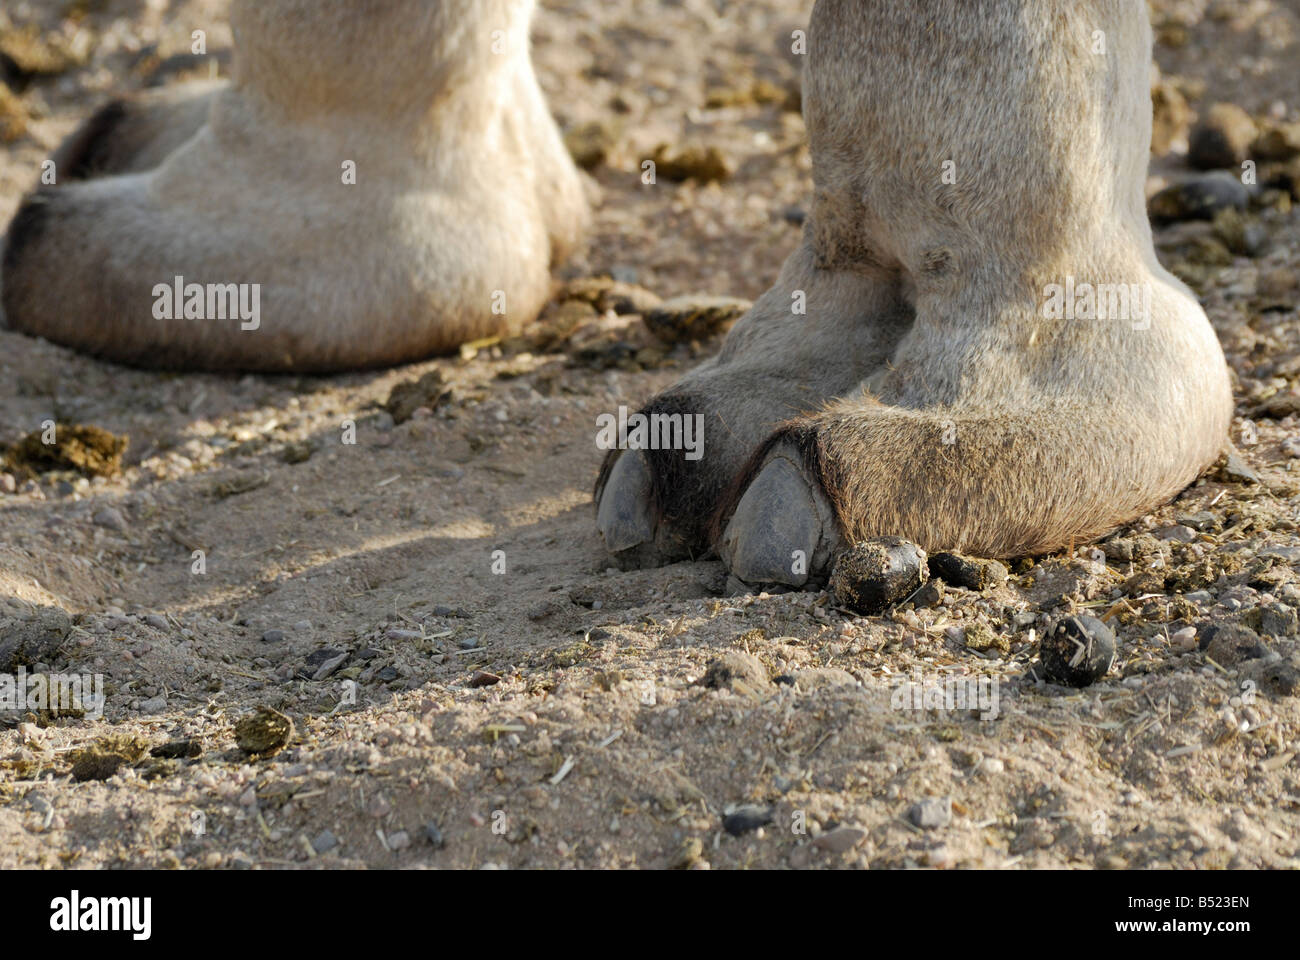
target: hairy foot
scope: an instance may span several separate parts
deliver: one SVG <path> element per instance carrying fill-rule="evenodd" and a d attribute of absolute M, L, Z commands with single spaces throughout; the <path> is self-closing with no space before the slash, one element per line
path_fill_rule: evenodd
<path fill-rule="evenodd" d="M 708 483 L 650 458 L 617 472 L 616 499 L 601 504 L 606 542 L 616 550 L 663 528 L 705 532 L 735 577 L 754 585 L 804 586 L 822 580 L 842 547 L 882 535 L 913 540 L 929 552 L 958 551 L 1001 558 L 1048 552 L 1089 540 L 1167 501 L 1215 460 L 1225 441 L 1233 403 L 1222 350 L 1194 296 L 1156 261 L 1143 196 L 1151 119 L 1148 89 L 1151 29 L 1139 4 L 998 0 L 976 7 L 945 2 L 895 5 L 819 0 L 813 15 L 804 99 L 817 191 L 806 232 L 805 285 L 814 290 L 851 278 L 869 280 L 857 304 L 840 300 L 771 325 L 765 348 L 772 382 L 783 374 L 808 384 L 814 403 L 764 433 L 769 418 L 737 408 L 743 441 L 707 471 Z M 853 334 L 880 326 L 881 313 L 904 320 L 864 346 Z M 1106 56 L 1078 54 L 1079 37 L 1107 36 Z M 696 378 L 695 402 L 705 409 L 712 400 L 708 375 Z M 819 374 L 829 366 L 858 372 L 852 383 Z M 752 408 L 763 411 L 769 388 L 755 381 Z M 682 489 L 693 513 L 665 510 Z M 997 49 L 1002 60 L 997 69 L 971 51 Z M 841 331 L 839 338 L 809 339 L 822 323 Z"/>
<path fill-rule="evenodd" d="M 4 309 L 11 327 L 118 362 L 165 368 L 317 372 L 395 364 L 447 351 L 470 339 L 512 332 L 535 318 L 550 293 L 550 266 L 576 245 L 589 219 L 582 183 L 545 105 L 527 53 L 531 2 L 453 4 L 403 0 L 362 7 L 339 0 L 235 0 L 231 15 L 236 39 L 234 83 L 213 89 L 183 87 L 106 107 L 59 151 L 63 173 L 25 201 L 10 226 L 3 262 Z"/>

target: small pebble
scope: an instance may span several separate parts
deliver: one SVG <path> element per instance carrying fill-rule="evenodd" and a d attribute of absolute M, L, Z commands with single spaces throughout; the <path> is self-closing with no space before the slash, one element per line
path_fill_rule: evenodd
<path fill-rule="evenodd" d="M 1244 483 L 1259 484 L 1261 479 L 1257 471 L 1251 467 L 1234 447 L 1229 447 L 1222 471 L 1222 475 L 1230 481 Z"/>
<path fill-rule="evenodd" d="M 748 832 L 754 831 L 773 822 L 770 808 L 748 805 L 737 808 L 723 818 L 723 829 L 732 836 L 740 836 Z"/>
<path fill-rule="evenodd" d="M 327 679 L 340 669 L 350 656 L 350 653 L 344 651 L 320 664 L 320 665 L 312 675 L 312 680 L 318 682 Z"/>
<path fill-rule="evenodd" d="M 955 865 L 957 859 L 948 847 L 942 845 L 927 852 L 925 859 L 927 865 L 933 869 L 940 870 L 949 869 Z"/>
<path fill-rule="evenodd" d="M 952 819 L 952 802 L 950 797 L 928 797 L 912 805 L 908 812 L 909 820 L 915 825 L 923 829 L 937 829 L 948 826 Z"/>
<path fill-rule="evenodd" d="M 861 844 L 867 835 L 866 831 L 860 828 L 847 826 L 841 826 L 817 837 L 813 842 L 814 847 L 836 854 L 844 854 Z"/>
<path fill-rule="evenodd" d="M 915 595 L 913 602 L 917 608 L 937 607 L 943 603 L 945 596 L 945 586 L 942 580 L 936 578 L 928 581 Z"/>
<path fill-rule="evenodd" d="M 788 223 L 795 226 L 802 226 L 807 218 L 807 212 L 805 208 L 795 205 L 784 207 L 781 212 L 782 219 Z"/>
<path fill-rule="evenodd" d="M 94 524 L 101 527 L 119 532 L 126 532 L 128 528 L 127 522 L 121 512 L 112 507 L 104 507 L 97 511 L 92 518 Z"/>
<path fill-rule="evenodd" d="M 1181 653 L 1191 652 L 1197 648 L 1196 628 L 1190 626 L 1179 630 L 1170 636 L 1171 647 Z"/>

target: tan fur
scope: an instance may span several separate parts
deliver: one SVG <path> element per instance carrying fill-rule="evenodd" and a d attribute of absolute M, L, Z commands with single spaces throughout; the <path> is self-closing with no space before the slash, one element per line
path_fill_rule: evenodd
<path fill-rule="evenodd" d="M 531 0 L 236 0 L 232 9 L 236 54 L 234 83 L 212 96 L 206 122 L 153 170 L 43 189 L 28 200 L 11 227 L 4 262 L 4 308 L 11 327 L 118 361 L 170 368 L 323 371 L 391 364 L 446 351 L 469 339 L 512 331 L 536 316 L 549 293 L 549 266 L 576 245 L 589 218 L 580 181 L 544 103 L 527 53 Z M 249 332 L 226 320 L 155 320 L 153 288 L 177 276 L 196 283 L 261 284 L 262 328 Z M 158 154 L 138 122 L 118 128 L 126 140 L 103 151 L 121 170 L 136 170 Z M 194 116 L 160 104 L 155 116 L 159 138 L 170 138 Z M 343 185 L 343 161 L 356 163 L 357 185 Z"/>
<path fill-rule="evenodd" d="M 817 189 L 804 241 L 775 287 L 734 330 L 722 355 L 667 394 L 679 408 L 728 412 L 725 435 L 711 416 L 704 460 L 675 470 L 673 492 L 654 482 L 657 559 L 673 559 L 672 544 L 685 541 L 695 553 L 718 536 L 760 468 L 791 449 L 833 506 L 842 542 L 896 534 L 928 548 L 1006 557 L 1050 551 L 1097 536 L 1167 500 L 1213 461 L 1224 445 L 1232 411 L 1229 378 L 1220 345 L 1193 295 L 1156 261 L 1143 199 L 1152 118 L 1148 91 L 1151 33 L 1141 0 L 911 0 L 907 3 L 819 0 L 812 21 L 804 99 Z M 1122 320 L 1046 320 L 1042 315 L 1045 288 L 1071 276 L 1079 282 L 1151 285 L 1150 329 Z M 772 433 L 775 408 L 745 399 L 754 384 L 736 372 L 767 364 L 798 378 L 807 411 Z M 692 524 L 685 536 L 670 506 L 685 499 L 695 511 L 715 507 L 714 525 Z M 811 291 L 808 317 L 790 315 L 790 296 L 798 287 Z M 748 445 L 753 457 L 737 474 L 737 450 Z M 943 183 L 944 161 L 955 163 L 956 184 Z M 751 535 L 769 537 L 778 524 L 763 523 Z M 1106 53 L 1092 53 L 1098 30 L 1104 34 Z M 857 368 L 853 387 L 844 389 L 849 367 Z M 731 548 L 747 534 L 731 530 Z"/>

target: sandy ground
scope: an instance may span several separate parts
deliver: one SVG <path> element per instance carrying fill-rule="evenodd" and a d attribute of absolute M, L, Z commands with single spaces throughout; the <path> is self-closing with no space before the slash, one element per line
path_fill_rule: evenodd
<path fill-rule="evenodd" d="M 666 867 L 1300 867 L 1300 645 L 1297 640 L 1300 499 L 1296 279 L 1300 266 L 1300 222 L 1281 200 L 1250 209 L 1251 253 L 1234 254 L 1208 225 L 1161 229 L 1162 256 L 1200 292 L 1235 370 L 1241 458 L 1100 546 L 1015 564 L 1008 580 L 980 591 L 957 587 L 875 618 L 846 614 L 825 594 L 728 596 L 721 564 L 703 561 L 636 573 L 609 569 L 593 531 L 590 487 L 602 455 L 594 443 L 596 415 L 645 400 L 719 345 L 717 340 L 657 348 L 638 317 L 554 305 L 551 316 L 577 318 L 571 337 L 538 337 L 387 372 L 322 378 L 175 376 L 121 369 L 0 329 L 0 443 L 14 444 L 47 421 L 98 426 L 130 439 L 120 476 L 10 472 L 16 491 L 0 495 L 0 644 L 65 611 L 54 645 L 24 670 L 103 675 L 108 693 L 103 718 L 0 713 L 0 867 Z M 797 90 L 798 59 L 784 53 L 811 4 L 546 0 L 535 29 L 536 60 L 554 110 L 567 131 L 599 122 L 607 158 L 592 169 L 604 195 L 590 252 L 564 268 L 562 281 L 609 274 L 666 298 L 690 293 L 756 297 L 794 246 L 811 183 L 802 120 L 779 100 Z M 143 87 L 204 28 L 213 54 L 229 44 L 220 2 L 10 3 L 0 25 L 9 40 L 25 27 L 64 59 L 11 95 L 26 127 L 0 149 L 0 218 L 9 218 L 49 149 L 113 91 Z M 1300 1 L 1190 2 L 1155 2 L 1164 75 L 1200 112 L 1219 99 L 1264 119 L 1300 121 Z M 1107 619 L 1120 648 L 1112 673 L 1082 691 L 1043 682 L 1037 643 L 1054 620 L 1079 611 Z M 661 143 L 716 146 L 736 168 L 722 184 L 640 184 L 639 163 Z M 895 696 L 900 678 L 973 681 L 996 693 L 996 710 L 915 709 Z M 294 733 L 274 756 L 250 756 L 237 746 L 236 723 L 267 707 L 293 719 Z M 384 406 L 393 388 L 439 370 L 451 389 L 398 424 Z M 1153 187 L 1184 177 L 1185 128 L 1157 167 Z M 169 760 L 146 751 L 179 739 Z"/>

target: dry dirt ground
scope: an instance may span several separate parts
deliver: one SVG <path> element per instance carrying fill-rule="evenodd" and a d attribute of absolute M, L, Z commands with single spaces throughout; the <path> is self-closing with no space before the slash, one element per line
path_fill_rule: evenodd
<path fill-rule="evenodd" d="M 1010 577 L 981 591 L 953 586 L 875 618 L 844 613 L 826 593 L 730 596 L 717 561 L 632 573 L 609 568 L 593 530 L 596 415 L 645 400 L 719 345 L 716 337 L 668 346 L 653 341 L 638 314 L 587 307 L 572 284 L 529 337 L 387 372 L 320 378 L 160 375 L 115 367 L 0 329 L 0 444 L 15 445 L 45 421 L 101 427 L 130 440 L 120 475 L 92 479 L 10 461 L 0 523 L 0 670 L 102 674 L 107 696 L 102 720 L 26 709 L 0 719 L 0 867 L 664 867 L 1207 868 L 1300 866 L 1300 712 L 1296 607 L 1300 597 L 1297 275 L 1300 225 L 1283 190 L 1259 195 L 1241 221 L 1160 229 L 1161 254 L 1201 294 L 1235 371 L 1240 457 L 1100 546 L 1013 564 Z M 545 0 L 535 28 L 536 59 L 554 110 L 604 193 L 590 252 L 565 268 L 561 282 L 608 275 L 660 295 L 757 296 L 795 244 L 811 181 L 789 37 L 810 12 L 809 1 Z M 111 93 L 225 68 L 224 4 L 159 0 L 18 0 L 0 13 L 9 78 L 0 89 L 0 220 L 7 221 L 49 150 Z M 1151 186 L 1184 178 L 1188 114 L 1226 100 L 1264 121 L 1300 121 L 1300 0 L 1155 2 L 1170 141 Z M 1038 641 L 1052 620 L 1077 611 L 1107 619 L 1120 651 L 1110 675 L 1082 691 L 1045 683 L 1037 666 Z M 716 147 L 734 170 L 723 183 L 640 183 L 640 162 L 660 145 Z M 996 715 L 898 704 L 897 683 L 918 673 L 925 684 L 982 679 L 997 694 Z M 294 732 L 272 757 L 241 751 L 235 725 L 265 706 L 293 719 Z M 437 370 L 446 383 L 404 410 L 384 410 L 393 389 Z M 194 29 L 206 30 L 210 57 L 186 60 Z M 53 636 L 45 650 L 13 645 L 43 626 Z"/>

